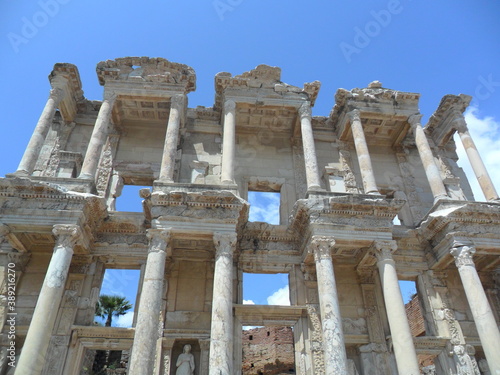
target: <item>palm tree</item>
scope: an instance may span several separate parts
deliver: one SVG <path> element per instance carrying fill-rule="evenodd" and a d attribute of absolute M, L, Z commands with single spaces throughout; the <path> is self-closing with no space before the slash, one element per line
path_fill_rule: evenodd
<path fill-rule="evenodd" d="M 125 315 L 127 311 L 131 309 L 132 307 L 131 303 L 124 297 L 113 295 L 100 295 L 98 301 L 96 305 L 96 310 L 95 315 L 106 319 L 105 327 L 111 327 L 112 319 L 113 316 L 119 317 L 117 316 Z"/>

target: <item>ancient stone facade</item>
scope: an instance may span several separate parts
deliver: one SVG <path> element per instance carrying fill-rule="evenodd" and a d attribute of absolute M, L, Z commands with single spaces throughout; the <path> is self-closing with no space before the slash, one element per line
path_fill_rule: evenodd
<path fill-rule="evenodd" d="M 267 374 L 271 375 L 284 374 L 295 374 L 294 337 L 292 327 L 285 327 L 273 326 L 271 327 L 260 327 L 243 331 L 242 344 L 242 375 L 252 375 Z"/>
<path fill-rule="evenodd" d="M 188 107 L 187 95 L 197 87 L 193 68 L 159 58 L 141 57 L 101 61 L 97 66 L 98 80 L 105 90 L 101 102 L 84 98 L 77 67 L 66 63 L 56 64 L 51 72 L 49 97 L 17 170 L 0 180 L 1 335 L 0 374 L 80 374 L 95 350 L 130 350 L 129 375 L 174 374 L 176 362 L 185 345 L 190 343 L 197 375 L 242 374 L 242 326 L 293 326 L 295 369 L 297 374 L 387 374 L 414 375 L 420 372 L 416 355 L 434 355 L 436 374 L 500 374 L 499 292 L 500 240 L 500 207 L 498 196 L 469 133 L 463 114 L 471 98 L 465 95 L 446 95 L 424 127 L 418 107 L 419 94 L 388 89 L 376 81 L 361 89 L 338 89 L 330 116 L 311 116 L 320 87 L 318 80 L 299 88 L 282 82 L 280 69 L 263 65 L 240 75 L 216 74 L 214 107 Z M 140 269 L 140 292 L 134 329 L 93 326 L 95 305 L 106 268 Z M 242 305 L 242 272 L 288 274 L 291 306 Z M 280 192 L 280 226 L 248 221 L 248 191 Z M 425 323 L 425 336 L 412 337 L 398 283 L 402 279 L 416 281 Z M 461 138 L 487 201 L 475 201 L 463 171 L 457 165 L 453 133 Z M 124 184 L 152 186 L 141 191 L 144 211 L 137 213 L 115 211 L 115 202 Z M 401 225 L 392 223 L 397 215 Z"/>

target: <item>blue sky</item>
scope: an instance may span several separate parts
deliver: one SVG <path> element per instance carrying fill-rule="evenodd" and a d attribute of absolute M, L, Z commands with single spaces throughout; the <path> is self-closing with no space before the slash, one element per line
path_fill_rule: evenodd
<path fill-rule="evenodd" d="M 437 107 L 442 95 L 465 93 L 474 97 L 473 105 L 467 114 L 471 132 L 495 181 L 496 187 L 500 188 L 500 21 L 500 2 L 484 0 L 467 0 L 417 1 L 413 0 L 327 1 L 319 2 L 239 0 L 145 1 L 45 0 L 35 1 L 3 0 L 0 5 L 0 51 L 2 134 L 0 138 L 0 176 L 15 171 L 48 96 L 49 86 L 47 78 L 55 62 L 68 62 L 79 66 L 85 96 L 90 99 L 102 99 L 102 90 L 96 78 L 95 67 L 99 61 L 127 56 L 162 57 L 192 66 L 197 74 L 197 90 L 189 95 L 189 106 L 203 105 L 212 106 L 214 97 L 214 75 L 223 70 L 237 75 L 262 63 L 282 67 L 282 81 L 299 87 L 305 82 L 321 80 L 322 87 L 312 114 L 327 116 L 333 107 L 336 88 L 364 87 L 373 80 L 380 80 L 386 88 L 421 93 L 420 108 L 425 122 Z M 472 178 L 476 199 L 484 199 Z M 461 163 L 466 171 L 470 170 L 466 157 Z"/>

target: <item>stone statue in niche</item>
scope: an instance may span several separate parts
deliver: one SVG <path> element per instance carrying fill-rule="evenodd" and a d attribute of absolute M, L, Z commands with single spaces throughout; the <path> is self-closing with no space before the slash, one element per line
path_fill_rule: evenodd
<path fill-rule="evenodd" d="M 190 353 L 191 349 L 191 345 L 187 344 L 183 348 L 183 353 L 179 355 L 176 364 L 177 369 L 176 371 L 176 375 L 193 375 L 195 367 L 194 356 Z"/>

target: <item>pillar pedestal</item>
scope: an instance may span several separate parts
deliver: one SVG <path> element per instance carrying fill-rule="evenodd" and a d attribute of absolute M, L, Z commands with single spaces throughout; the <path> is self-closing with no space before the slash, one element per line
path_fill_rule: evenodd
<path fill-rule="evenodd" d="M 423 128 L 420 122 L 422 115 L 413 115 L 408 118 L 408 120 L 414 133 L 416 145 L 425 170 L 426 175 L 435 201 L 442 199 L 448 199 L 447 191 L 441 177 L 440 171 L 435 162 L 434 157 Z"/>
<path fill-rule="evenodd" d="M 471 310 L 476 327 L 490 370 L 492 374 L 500 374 L 500 357 L 498 353 L 500 346 L 500 333 L 494 316 L 483 287 L 480 280 L 472 258 L 475 251 L 475 247 L 455 242 L 450 252 L 454 257 L 468 302 Z"/>
<path fill-rule="evenodd" d="M 235 233 L 220 233 L 216 232 L 213 237 L 216 249 L 215 268 L 214 273 L 211 330 L 209 366 L 209 375 L 229 375 L 233 374 L 233 267 L 233 256 L 235 249 L 237 237 Z"/>
<path fill-rule="evenodd" d="M 38 299 L 22 350 L 18 365 L 15 372 L 16 375 L 40 375 L 46 362 L 46 355 L 57 315 L 62 298 L 75 245 L 81 235 L 79 227 L 75 225 L 54 225 L 53 232 L 56 238 L 56 243 Z"/>
<path fill-rule="evenodd" d="M 322 326 L 325 370 L 325 375 L 347 374 L 347 358 L 343 333 L 342 328 L 342 320 L 339 305 L 333 265 L 331 257 L 331 249 L 336 242 L 330 237 L 313 236 L 310 246 L 313 252 L 316 265 L 317 280 Z"/>
<path fill-rule="evenodd" d="M 391 254 L 397 249 L 396 241 L 375 241 L 373 248 L 377 260 L 377 264 L 383 290 L 383 294 L 386 308 L 396 361 L 399 375 L 420 375 L 418 361 L 408 320 L 399 284 L 394 261 Z"/>
<path fill-rule="evenodd" d="M 355 147 L 360 168 L 363 184 L 365 194 L 379 194 L 374 174 L 370 156 L 365 136 L 360 117 L 360 110 L 353 110 L 347 114 L 349 115 L 351 122 L 351 128 L 354 140 Z"/>
<path fill-rule="evenodd" d="M 175 164 L 177 152 L 177 148 L 181 119 L 181 117 L 184 111 L 186 98 L 185 95 L 178 94 L 173 96 L 171 99 L 170 113 L 168 122 L 160 171 L 159 180 L 169 183 L 174 182 L 173 178 L 175 169 Z"/>
<path fill-rule="evenodd" d="M 139 305 L 137 321 L 128 373 L 131 375 L 149 375 L 153 373 L 157 348 L 157 342 L 160 337 L 163 326 L 161 312 L 163 291 L 165 286 L 165 277 L 166 249 L 170 240 L 170 232 L 152 229 L 148 229 L 148 236 L 150 240 L 149 249 Z"/>
<path fill-rule="evenodd" d="M 301 131 L 306 174 L 307 190 L 316 190 L 321 189 L 321 185 L 318 167 L 313 133 L 311 121 L 312 117 L 311 107 L 309 101 L 301 105 L 298 111 L 301 123 Z"/>
<path fill-rule="evenodd" d="M 454 121 L 457 126 L 456 128 L 473 170 L 485 197 L 487 201 L 498 200 L 499 196 L 485 166 L 474 142 L 470 134 L 464 117 L 462 113 L 459 113 Z"/>
<path fill-rule="evenodd" d="M 226 100 L 224 104 L 223 142 L 222 161 L 221 182 L 224 184 L 234 184 L 235 145 L 236 140 L 235 135 L 235 130 L 236 103 L 231 100 Z"/>
<path fill-rule="evenodd" d="M 63 89 L 55 87 L 51 90 L 46 104 L 33 133 L 16 172 L 17 175 L 31 175 L 33 172 L 38 158 L 54 116 L 56 110 L 61 101 L 64 97 L 65 93 Z"/>
<path fill-rule="evenodd" d="M 98 166 L 102 150 L 108 134 L 113 106 L 116 100 L 116 96 L 113 92 L 108 94 L 106 94 L 99 111 L 97 119 L 95 124 L 93 130 L 86 153 L 79 177 L 78 178 L 83 179 L 94 180 Z"/>

